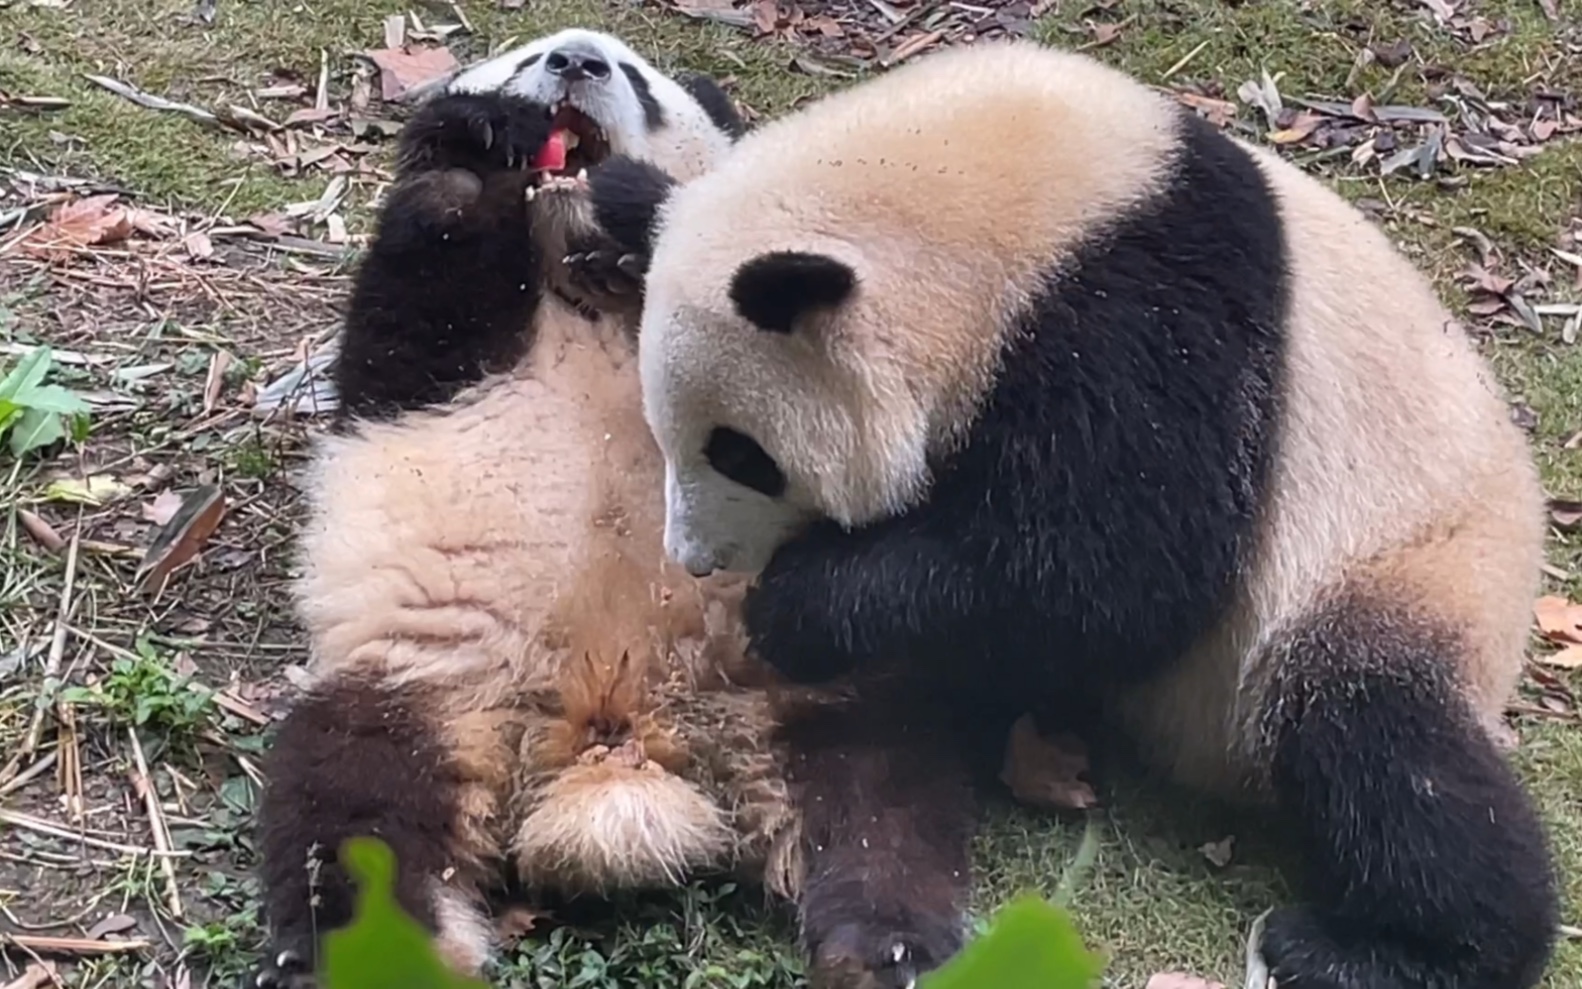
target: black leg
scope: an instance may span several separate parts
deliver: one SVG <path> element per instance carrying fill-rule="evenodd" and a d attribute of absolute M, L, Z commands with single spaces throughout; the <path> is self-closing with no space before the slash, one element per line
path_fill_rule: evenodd
<path fill-rule="evenodd" d="M 790 723 L 787 733 L 791 781 L 803 818 L 808 870 L 799 905 L 803 941 L 811 962 L 810 983 L 816 989 L 903 989 L 923 973 L 944 964 L 964 942 L 964 911 L 970 889 L 970 844 L 977 818 L 976 800 L 959 740 L 941 706 L 877 689 L 846 709 L 820 709 Z"/>
<path fill-rule="evenodd" d="M 1351 598 L 1317 617 L 1291 641 L 1270 709 L 1276 789 L 1305 846 L 1312 902 L 1270 915 L 1261 948 L 1281 989 L 1526 989 L 1539 979 L 1551 950 L 1559 906 L 1546 839 L 1531 802 L 1495 746 L 1477 726 L 1445 673 L 1445 661 L 1460 647 L 1454 635 L 1369 601 Z"/>

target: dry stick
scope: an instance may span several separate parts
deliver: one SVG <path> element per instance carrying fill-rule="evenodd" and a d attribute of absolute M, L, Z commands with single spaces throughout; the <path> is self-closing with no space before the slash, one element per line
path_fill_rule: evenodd
<path fill-rule="evenodd" d="M 68 550 L 65 576 L 52 641 L 46 660 L 44 678 L 46 690 L 51 679 L 58 677 L 65 649 L 67 634 L 67 619 L 73 603 L 73 593 L 80 541 L 78 532 L 74 531 Z M 27 734 L 19 750 L 0 772 L 0 781 L 8 782 L 17 772 L 22 763 L 35 750 L 42 734 L 44 707 L 36 708 Z"/>
<path fill-rule="evenodd" d="M 135 730 L 128 727 L 127 732 L 132 745 L 138 773 L 133 777 L 134 788 L 141 792 L 149 817 L 150 827 L 156 850 L 162 854 L 158 861 L 166 880 L 168 902 L 173 918 L 182 918 L 182 907 L 173 863 L 169 855 L 171 848 L 156 790 Z"/>
<path fill-rule="evenodd" d="M 57 758 L 57 751 L 51 751 L 32 765 L 4 784 L 0 786 L 0 796 L 5 796 L 21 788 L 54 764 Z"/>
<path fill-rule="evenodd" d="M 192 852 L 183 850 L 158 850 L 124 844 L 91 837 L 62 828 L 47 821 L 21 812 L 0 808 L 0 822 L 60 838 L 76 841 L 88 846 L 132 855 L 179 858 L 191 857 Z"/>
<path fill-rule="evenodd" d="M 118 941 L 69 937 L 14 934 L 0 932 L 0 946 L 15 945 L 26 950 L 34 950 L 42 952 L 87 955 L 122 953 L 140 951 L 151 947 L 151 942 L 145 939 Z"/>

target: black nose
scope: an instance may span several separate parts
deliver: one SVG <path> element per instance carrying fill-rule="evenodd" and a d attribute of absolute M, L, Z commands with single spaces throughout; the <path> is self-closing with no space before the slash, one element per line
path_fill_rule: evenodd
<path fill-rule="evenodd" d="M 564 47 L 551 52 L 545 59 L 545 67 L 550 73 L 570 82 L 590 79 L 598 81 L 609 78 L 611 71 L 609 63 L 595 54 L 569 47 Z"/>

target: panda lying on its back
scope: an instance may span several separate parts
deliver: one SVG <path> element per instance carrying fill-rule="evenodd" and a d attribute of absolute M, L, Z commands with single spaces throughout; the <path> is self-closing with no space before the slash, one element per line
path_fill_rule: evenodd
<path fill-rule="evenodd" d="M 1161 95 L 1092 60 L 1027 44 L 981 44 L 923 58 L 775 121 L 743 139 L 714 171 L 675 189 L 625 250 L 651 254 L 639 346 L 644 409 L 666 459 L 666 549 L 692 572 L 762 571 L 743 608 L 753 649 L 791 678 L 808 683 L 851 668 L 887 667 L 917 687 L 1039 700 L 1042 720 L 1082 717 L 1108 701 L 1165 767 L 1187 782 L 1270 797 L 1289 815 L 1308 864 L 1310 902 L 1271 915 L 1261 948 L 1281 989 L 1522 989 L 1539 980 L 1555 933 L 1557 891 L 1535 811 L 1489 736 L 1518 677 L 1542 557 L 1543 501 L 1530 455 L 1482 361 L 1425 282 L 1360 213 L 1290 163 L 1227 138 Z M 943 917 L 903 884 L 874 879 L 858 952 L 927 943 Z M 930 835 L 872 852 L 855 885 L 900 870 L 925 883 Z M 911 743 L 900 735 L 869 746 L 904 763 Z M 824 836 L 829 850 L 856 845 L 860 825 Z"/>
<path fill-rule="evenodd" d="M 349 921 L 352 891 L 335 855 L 348 836 L 378 835 L 398 856 L 397 897 L 460 971 L 476 971 L 492 943 L 482 894 L 505 859 L 531 884 L 573 890 L 674 883 L 692 869 L 743 865 L 772 873 L 795 847 L 786 793 L 767 750 L 769 719 L 763 694 L 738 691 L 728 678 L 742 651 L 732 623 L 740 599 L 727 582 L 697 582 L 662 560 L 661 460 L 642 419 L 630 325 L 588 318 L 544 288 L 561 277 L 560 259 L 570 250 L 604 242 L 579 182 L 549 181 L 529 166 L 550 162 L 572 176 L 617 151 L 684 178 L 706 170 L 742 129 L 727 98 L 707 79 L 670 80 L 609 35 L 573 29 L 539 40 L 462 74 L 417 113 L 401 134 L 399 171 L 356 281 L 335 372 L 342 403 L 337 431 L 323 438 L 310 481 L 297 612 L 311 638 L 313 683 L 282 723 L 268 756 L 259 841 L 271 948 L 259 986 L 310 986 L 320 937 Z"/>

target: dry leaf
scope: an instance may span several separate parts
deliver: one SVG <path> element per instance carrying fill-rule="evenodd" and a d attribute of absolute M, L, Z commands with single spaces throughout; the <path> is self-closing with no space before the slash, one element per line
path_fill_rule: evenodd
<path fill-rule="evenodd" d="M 1176 972 L 1166 972 L 1151 975 L 1143 989 L 1226 989 L 1225 984 L 1186 973 Z"/>
<path fill-rule="evenodd" d="M 38 989 L 56 982 L 54 962 L 32 962 L 28 966 L 18 978 L 6 983 L 2 989 Z"/>
<path fill-rule="evenodd" d="M 172 571 L 193 559 L 218 526 L 226 511 L 225 501 L 219 485 L 207 484 L 189 493 L 171 520 L 159 529 L 138 567 L 137 578 L 144 582 L 144 586 L 161 587 Z"/>
<path fill-rule="evenodd" d="M 1555 653 L 1536 657 L 1537 662 L 1550 667 L 1569 670 L 1582 669 L 1582 645 L 1573 644 Z"/>
<path fill-rule="evenodd" d="M 496 931 L 499 938 L 508 946 L 520 940 L 533 931 L 538 923 L 552 917 L 548 912 L 517 905 L 509 908 L 496 920 Z"/>
<path fill-rule="evenodd" d="M 125 208 L 116 204 L 117 193 L 105 193 L 72 201 L 57 208 L 47 222 L 34 229 L 22 240 L 21 249 L 34 253 L 47 253 L 124 240 L 134 230 Z"/>
<path fill-rule="evenodd" d="M 189 256 L 196 260 L 201 260 L 213 257 L 214 249 L 212 242 L 206 233 L 199 231 L 191 231 L 183 239 L 183 245 Z"/>
<path fill-rule="evenodd" d="M 163 526 L 171 520 L 182 505 L 182 498 L 173 491 L 165 490 L 151 501 L 142 504 L 142 514 L 143 518 L 157 525 Z"/>
<path fill-rule="evenodd" d="M 91 940 L 102 940 L 105 935 L 120 933 L 133 929 L 137 926 L 137 919 L 123 912 L 106 916 L 92 927 L 84 936 Z"/>
<path fill-rule="evenodd" d="M 38 515 L 25 509 L 17 509 L 18 517 L 25 531 L 47 551 L 58 553 L 65 547 L 66 542 L 51 525 Z"/>
<path fill-rule="evenodd" d="M 1574 603 L 1563 597 L 1547 596 L 1539 598 L 1534 604 L 1533 610 L 1539 628 L 1545 637 L 1555 641 L 1582 644 L 1582 606 Z"/>
<path fill-rule="evenodd" d="M 1199 847 L 1198 851 L 1213 865 L 1219 868 L 1224 868 L 1231 862 L 1235 835 L 1230 835 L 1216 842 L 1209 842 Z"/>
<path fill-rule="evenodd" d="M 95 507 L 131 494 L 131 488 L 110 475 L 102 474 L 81 478 L 64 477 L 51 482 L 45 490 L 45 500 L 79 503 Z"/>
<path fill-rule="evenodd" d="M 1322 123 L 1324 119 L 1322 115 L 1303 111 L 1290 126 L 1270 133 L 1269 138 L 1274 144 L 1287 144 L 1300 142 L 1311 136 Z"/>
<path fill-rule="evenodd" d="M 1015 798 L 1031 806 L 1053 809 L 1085 809 L 1098 806 L 1099 802 L 1090 785 L 1078 777 L 1089 769 L 1087 750 L 1081 740 L 1069 734 L 1062 734 L 1050 739 L 1040 737 L 1032 715 L 1023 715 L 1012 728 L 1000 778 L 1011 790 Z"/>
<path fill-rule="evenodd" d="M 380 70 L 381 98 L 387 102 L 397 100 L 413 88 L 446 75 L 460 66 L 446 47 L 417 47 L 374 50 L 363 52 Z"/>

